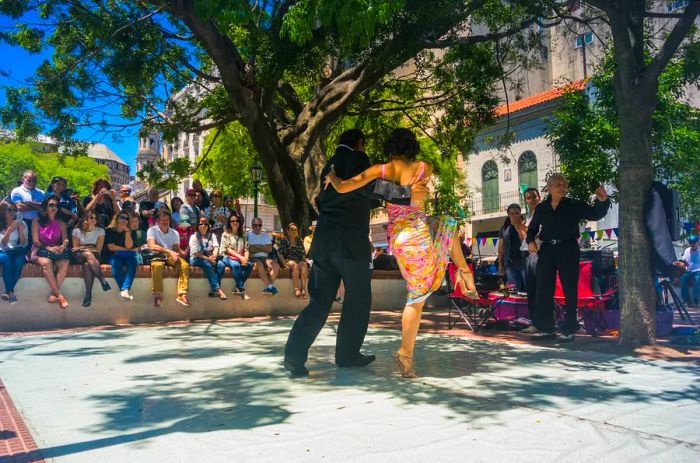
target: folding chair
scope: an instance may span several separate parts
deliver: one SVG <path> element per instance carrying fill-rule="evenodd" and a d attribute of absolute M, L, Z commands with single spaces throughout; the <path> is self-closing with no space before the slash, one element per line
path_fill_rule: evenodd
<path fill-rule="evenodd" d="M 604 331 L 610 328 L 605 317 L 606 303 L 611 299 L 617 296 L 618 287 L 614 287 L 601 294 L 597 282 L 593 277 L 591 261 L 581 261 L 579 264 L 577 311 L 579 322 L 586 317 L 590 317 L 594 326 L 602 327 Z M 559 277 L 557 274 L 554 301 L 555 299 L 556 320 L 563 320 L 565 298 Z M 595 336 L 599 333 L 596 327 L 591 334 Z"/>
<path fill-rule="evenodd" d="M 451 290 L 449 297 L 451 304 L 448 311 L 448 325 L 451 330 L 460 320 L 465 322 L 470 329 L 475 332 L 484 326 L 489 319 L 497 320 L 494 313 L 491 301 L 486 298 L 480 293 L 479 299 L 472 299 L 465 296 L 456 282 L 456 264 L 449 262 L 447 270 Z M 454 309 L 457 313 L 453 322 L 452 312 Z"/>

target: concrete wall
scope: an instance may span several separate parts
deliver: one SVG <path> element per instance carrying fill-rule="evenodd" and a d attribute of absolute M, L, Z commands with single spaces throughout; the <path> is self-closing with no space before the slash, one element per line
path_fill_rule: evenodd
<path fill-rule="evenodd" d="M 108 266 L 102 267 L 114 289 L 103 293 L 97 281 L 93 290 L 92 306 L 84 309 L 81 305 L 84 294 L 84 284 L 79 266 L 72 266 L 68 277 L 63 285 L 63 293 L 71 304 L 69 309 L 63 310 L 56 304 L 48 304 L 49 287 L 36 266 L 30 264 L 25 267 L 24 275 L 16 287 L 19 303 L 13 306 L 0 300 L 0 331 L 20 331 L 87 326 L 149 323 L 273 315 L 288 315 L 300 312 L 309 300 L 294 298 L 292 281 L 287 273 L 283 273 L 276 283 L 280 293 L 273 297 L 263 295 L 261 281 L 252 275 L 246 286 L 251 299 L 245 302 L 239 296 L 232 296 L 233 281 L 227 272 L 222 285 L 230 299 L 224 301 L 208 297 L 209 285 L 199 269 L 192 269 L 190 283 L 190 300 L 193 306 L 187 309 L 176 302 L 176 279 L 173 271 L 165 270 L 163 307 L 154 308 L 150 287 L 150 269 L 146 266 L 140 267 L 132 289 L 133 301 L 126 301 L 120 297 Z M 372 309 L 386 309 L 403 307 L 405 303 L 405 283 L 398 272 L 376 271 L 372 283 Z"/>

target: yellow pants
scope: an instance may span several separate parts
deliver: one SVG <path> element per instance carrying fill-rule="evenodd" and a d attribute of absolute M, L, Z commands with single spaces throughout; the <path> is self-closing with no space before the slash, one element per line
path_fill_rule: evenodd
<path fill-rule="evenodd" d="M 163 270 L 165 265 L 178 269 L 178 295 L 187 294 L 188 292 L 189 278 L 189 263 L 181 257 L 176 261 L 169 255 L 166 262 L 158 261 L 152 262 L 151 267 L 152 293 L 154 294 L 163 292 Z"/>

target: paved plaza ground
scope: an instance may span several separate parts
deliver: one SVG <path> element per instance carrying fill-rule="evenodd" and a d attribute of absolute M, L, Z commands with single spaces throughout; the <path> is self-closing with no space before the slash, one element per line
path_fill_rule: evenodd
<path fill-rule="evenodd" d="M 309 378 L 289 379 L 281 367 L 282 349 L 293 319 L 282 319 L 93 330 L 0 338 L 0 377 L 6 389 L 0 397 L 6 407 L 14 403 L 14 415 L 23 419 L 39 450 L 28 448 L 12 457 L 0 457 L 0 462 L 37 458 L 60 462 L 272 462 L 289 461 L 366 462 L 453 461 L 700 462 L 700 367 L 697 363 L 647 359 L 587 350 L 576 350 L 440 334 L 420 334 L 416 354 L 418 380 L 401 380 L 390 358 L 401 337 L 398 329 L 371 327 L 365 345 L 379 360 L 365 369 L 337 369 L 333 363 L 335 320 L 326 325 L 311 353 Z M 1 444 L 16 437 L 4 418 Z"/>

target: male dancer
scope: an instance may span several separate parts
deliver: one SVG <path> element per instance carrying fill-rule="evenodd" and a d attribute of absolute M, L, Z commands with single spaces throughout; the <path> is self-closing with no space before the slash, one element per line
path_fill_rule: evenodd
<path fill-rule="evenodd" d="M 347 290 L 337 331 L 335 360 L 338 367 L 366 366 L 375 360 L 375 356 L 360 353 L 368 325 L 371 300 L 371 258 L 368 234 L 371 202 L 371 185 L 348 194 L 340 194 L 332 188 L 322 190 L 318 197 L 319 216 L 308 256 L 313 262 L 308 283 L 310 302 L 297 319 L 290 333 L 285 349 L 284 367 L 294 376 L 309 375 L 304 365 L 308 356 L 308 351 L 326 321 L 342 280 Z M 364 153 L 365 135 L 358 129 L 351 129 L 341 134 L 336 152 L 323 169 L 321 179 L 321 185 L 331 166 L 335 166 L 336 174 L 345 180 L 360 173 L 370 166 L 369 157 Z"/>

